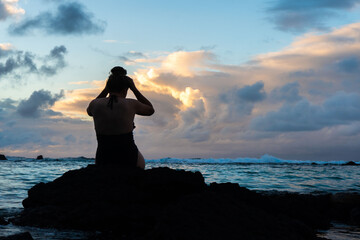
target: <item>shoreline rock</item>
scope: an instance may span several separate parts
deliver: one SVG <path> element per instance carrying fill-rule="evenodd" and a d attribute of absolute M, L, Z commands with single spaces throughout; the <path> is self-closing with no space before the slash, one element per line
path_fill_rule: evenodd
<path fill-rule="evenodd" d="M 29 232 L 22 232 L 24 233 L 20 233 L 12 235 L 5 237 L 0 237 L 0 240 L 34 240 Z"/>
<path fill-rule="evenodd" d="M 36 160 L 40 160 L 44 159 L 43 156 L 44 155 L 38 155 L 36 158 Z"/>
<path fill-rule="evenodd" d="M 11 219 L 13 224 L 51 228 L 87 230 L 94 231 L 100 231 L 109 237 L 103 239 L 216 239 L 289 240 L 316 239 L 316 230 L 329 228 L 332 220 L 336 218 L 346 220 L 357 219 L 358 213 L 354 206 L 359 203 L 355 196 L 353 202 L 346 200 L 346 196 L 334 196 L 330 194 L 318 195 L 279 192 L 268 194 L 263 194 L 252 191 L 233 183 L 217 183 L 205 184 L 204 179 L 201 173 L 165 168 L 155 168 L 147 170 L 133 169 L 122 169 L 115 167 L 103 167 L 91 165 L 85 168 L 70 171 L 52 182 L 37 184 L 28 191 L 28 197 L 23 201 L 24 211 L 18 216 Z"/>
<path fill-rule="evenodd" d="M 0 216 L 0 225 L 7 225 L 10 223 L 8 222 L 3 218 L 5 217 Z"/>
<path fill-rule="evenodd" d="M 6 156 L 2 154 L 0 154 L 0 160 L 7 160 Z"/>

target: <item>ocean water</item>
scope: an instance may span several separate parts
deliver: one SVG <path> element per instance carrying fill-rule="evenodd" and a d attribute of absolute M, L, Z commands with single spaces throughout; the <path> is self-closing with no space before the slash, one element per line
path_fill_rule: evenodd
<path fill-rule="evenodd" d="M 170 158 L 146 160 L 146 168 L 163 167 L 169 167 L 175 169 L 182 169 L 190 171 L 200 171 L 204 176 L 206 183 L 216 182 L 220 183 L 227 182 L 239 183 L 239 185 L 253 190 L 264 191 L 274 190 L 306 193 L 341 192 L 360 192 L 360 166 L 347 166 L 345 161 L 315 161 L 283 160 L 267 155 L 260 158 L 216 159 L 182 159 Z M 49 182 L 60 176 L 67 171 L 80 168 L 94 163 L 94 159 L 83 158 L 85 157 L 56 159 L 47 158 L 40 160 L 18 157 L 8 157 L 8 161 L 0 161 L 0 216 L 12 216 L 22 210 L 21 202 L 27 195 L 27 190 L 39 182 Z M 21 227 L 10 225 L 0 227 L 0 237 L 24 231 L 29 231 L 35 239 L 47 239 L 51 240 L 68 239 L 83 239 L 87 233 L 74 231 L 70 232 Z M 323 234 L 329 239 L 344 240 L 360 239 L 360 229 L 349 226 L 338 226 Z"/>

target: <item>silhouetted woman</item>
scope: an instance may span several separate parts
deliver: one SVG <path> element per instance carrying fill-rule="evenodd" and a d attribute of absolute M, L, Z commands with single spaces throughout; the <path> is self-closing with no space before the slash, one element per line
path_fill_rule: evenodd
<path fill-rule="evenodd" d="M 111 69 L 111 73 L 107 81 L 106 86 L 96 99 L 91 101 L 87 109 L 88 115 L 93 117 L 98 144 L 95 163 L 99 165 L 114 164 L 130 167 L 136 167 L 145 168 L 145 163 L 144 158 L 135 144 L 133 136 L 134 122 L 135 114 L 145 116 L 149 116 L 154 113 L 154 109 L 150 101 L 145 98 L 136 87 L 132 79 L 126 75 L 127 73 L 125 69 L 117 66 Z M 131 89 L 138 100 L 126 98 L 129 87 Z"/>

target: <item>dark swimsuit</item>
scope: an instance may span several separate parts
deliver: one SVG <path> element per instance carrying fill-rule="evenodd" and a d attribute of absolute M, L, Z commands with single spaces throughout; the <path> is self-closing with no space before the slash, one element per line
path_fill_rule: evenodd
<path fill-rule="evenodd" d="M 107 165 L 112 164 L 124 166 L 129 167 L 136 167 L 137 163 L 138 155 L 138 149 L 134 141 L 133 134 L 131 131 L 130 133 L 115 135 L 97 135 L 98 146 L 96 154 L 95 164 L 100 165 Z"/>
<path fill-rule="evenodd" d="M 98 145 L 96 155 L 95 164 L 100 165 L 118 165 L 126 167 L 137 167 L 138 152 L 138 148 L 135 144 L 133 136 L 133 131 L 128 133 L 115 135 L 97 135 Z M 116 96 L 110 96 L 108 107 L 113 108 L 113 102 L 117 102 Z"/>

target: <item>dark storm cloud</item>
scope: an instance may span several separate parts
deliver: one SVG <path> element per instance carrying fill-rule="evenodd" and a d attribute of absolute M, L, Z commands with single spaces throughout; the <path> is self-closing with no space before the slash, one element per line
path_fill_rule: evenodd
<path fill-rule="evenodd" d="M 32 18 L 26 19 L 20 23 L 11 25 L 9 29 L 9 32 L 14 35 L 23 35 L 27 34 L 36 29 L 41 30 L 48 34 L 61 35 L 71 35 L 94 34 L 102 33 L 105 28 L 105 23 L 102 21 L 95 20 L 93 14 L 89 12 L 87 12 L 84 6 L 76 2 L 71 2 L 69 3 L 64 3 L 59 5 L 55 13 L 48 12 L 44 12 Z"/>
<path fill-rule="evenodd" d="M 0 102 L 0 120 L 3 121 L 8 117 L 9 112 L 14 111 L 16 108 L 16 104 L 17 102 L 9 98 L 5 99 L 1 99 Z"/>
<path fill-rule="evenodd" d="M 308 100 L 304 99 L 296 103 L 295 105 L 285 104 L 277 111 L 270 112 L 263 116 L 258 117 L 254 119 L 251 124 L 252 129 L 262 131 L 292 132 L 293 131 L 312 131 L 319 130 L 323 128 L 337 125 L 348 124 L 354 121 L 360 121 L 360 95 L 354 93 L 348 94 L 343 92 L 339 92 L 325 101 L 322 105 L 313 105 Z"/>
<path fill-rule="evenodd" d="M 344 10 L 349 10 L 355 7 L 360 1 L 360 0 L 314 0 L 291 1 L 287 0 L 278 0 L 273 2 L 274 4 L 273 6 L 268 8 L 268 12 L 273 15 L 270 19 L 276 24 L 277 28 L 283 31 L 298 32 L 305 31 L 311 29 L 323 29 L 327 27 L 324 24 L 324 20 L 338 15 L 339 11 Z"/>
<path fill-rule="evenodd" d="M 241 101 L 250 102 L 256 102 L 264 100 L 266 98 L 266 94 L 264 91 L 264 83 L 262 82 L 258 82 L 252 85 L 243 86 L 245 87 L 239 89 L 235 88 L 220 96 L 222 102 L 229 103 L 231 102 L 234 103 Z"/>
<path fill-rule="evenodd" d="M 64 55 L 68 52 L 65 46 L 55 46 L 50 52 L 50 54 L 43 59 L 41 64 L 37 64 L 36 62 L 39 58 L 35 55 L 33 53 L 20 51 L 14 51 L 8 52 L 8 57 L 4 62 L 0 62 L 0 80 L 2 80 L 4 76 L 12 74 L 20 73 L 20 75 L 24 73 L 30 73 L 50 76 L 55 75 L 58 71 L 66 66 Z"/>
<path fill-rule="evenodd" d="M 257 82 L 256 84 L 250 85 L 245 86 L 239 89 L 235 88 L 225 93 L 220 95 L 220 102 L 227 105 L 227 114 L 226 121 L 236 121 L 240 118 L 247 115 L 251 115 L 255 103 L 263 100 L 266 98 L 266 94 L 264 90 L 264 82 Z"/>
<path fill-rule="evenodd" d="M 337 63 L 338 67 L 341 71 L 349 73 L 353 73 L 359 70 L 359 65 L 360 63 L 358 58 L 354 56 L 350 56 L 342 60 Z"/>
<path fill-rule="evenodd" d="M 182 134 L 183 134 L 183 137 L 195 143 L 196 142 L 202 142 L 206 141 L 210 139 L 210 130 L 205 127 L 207 126 L 205 126 L 199 122 L 196 124 L 191 126 L 190 128 L 186 129 L 185 130 Z"/>
<path fill-rule="evenodd" d="M 50 53 L 46 58 L 46 63 L 40 68 L 40 72 L 46 75 L 51 76 L 56 74 L 58 70 L 63 68 L 67 65 L 66 64 L 64 56 L 67 52 L 67 51 L 66 47 L 62 45 L 63 46 L 57 46 L 52 49 Z"/>
<path fill-rule="evenodd" d="M 17 107 L 17 113 L 21 115 L 22 117 L 31 118 L 37 118 L 43 115 L 51 116 L 60 114 L 49 109 L 50 107 L 54 105 L 56 101 L 57 101 L 64 96 L 64 92 L 62 91 L 58 94 L 53 95 L 48 91 L 44 90 L 40 90 L 38 91 L 34 91 L 30 97 L 28 99 L 20 101 L 19 105 Z"/>
<path fill-rule="evenodd" d="M 275 100 L 279 101 L 292 102 L 296 102 L 302 99 L 302 98 L 299 94 L 299 83 L 297 82 L 292 82 L 294 83 L 289 83 L 279 88 L 274 89 L 270 94 L 270 97 Z"/>
<path fill-rule="evenodd" d="M 265 83 L 261 82 L 254 83 L 256 84 L 246 86 L 236 91 L 235 95 L 236 94 L 238 98 L 249 102 L 256 102 L 264 100 L 266 96 L 266 94 L 264 91 L 264 84 Z"/>
<path fill-rule="evenodd" d="M 17 102 L 9 98 L 4 99 L 0 100 L 0 109 L 15 109 L 16 107 L 15 105 L 16 103 Z"/>
<path fill-rule="evenodd" d="M 18 69 L 24 69 L 28 72 L 36 72 L 37 68 L 34 62 L 34 55 L 28 52 L 24 52 L 18 51 L 8 58 L 7 59 L 4 63 L 0 63 L 0 81 L 2 77 L 3 76 L 9 74 L 13 72 Z"/>

